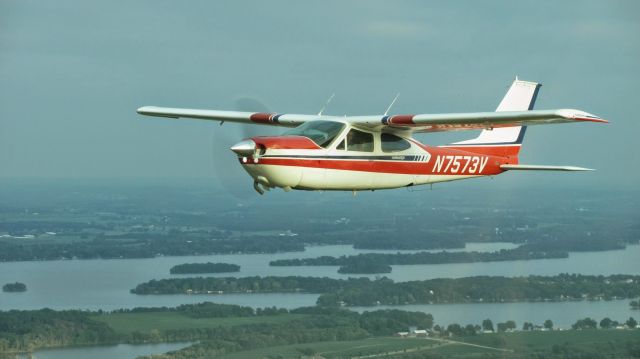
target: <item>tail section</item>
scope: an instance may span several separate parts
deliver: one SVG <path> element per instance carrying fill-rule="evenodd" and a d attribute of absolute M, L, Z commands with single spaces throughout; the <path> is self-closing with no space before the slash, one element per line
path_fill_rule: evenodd
<path fill-rule="evenodd" d="M 479 136 L 474 139 L 453 143 L 445 147 L 454 148 L 470 152 L 508 157 L 516 157 L 520 150 L 526 129 L 526 126 L 514 126 L 512 127 L 507 127 L 482 130 Z M 519 80 L 516 78 L 497 108 L 495 112 L 512 111 L 525 111 L 533 109 L 539 89 L 541 85 L 537 83 Z"/>

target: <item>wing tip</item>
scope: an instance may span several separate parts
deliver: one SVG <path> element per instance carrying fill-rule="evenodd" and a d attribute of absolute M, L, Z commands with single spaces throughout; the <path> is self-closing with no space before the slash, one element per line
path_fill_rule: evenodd
<path fill-rule="evenodd" d="M 603 123 L 607 124 L 611 122 L 607 120 L 597 117 L 583 117 L 577 116 L 573 118 L 574 120 L 584 122 L 590 122 Z"/>
<path fill-rule="evenodd" d="M 149 114 L 151 109 L 152 109 L 152 106 L 144 106 L 140 107 L 135 111 L 139 114 L 143 115 L 147 115 Z"/>

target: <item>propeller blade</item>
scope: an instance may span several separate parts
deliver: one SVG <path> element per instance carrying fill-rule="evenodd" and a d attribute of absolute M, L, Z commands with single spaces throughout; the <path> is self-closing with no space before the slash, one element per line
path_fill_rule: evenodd
<path fill-rule="evenodd" d="M 261 135 L 272 135 L 280 133 L 278 129 L 267 126 L 263 126 L 229 123 L 225 123 L 221 126 L 215 126 L 212 138 L 212 162 L 216 179 L 222 188 L 229 194 L 237 199 L 243 200 L 255 198 L 255 193 L 251 187 L 253 181 L 247 174 L 239 163 L 237 155 L 231 151 L 231 147 L 245 139 Z M 250 97 L 240 97 L 235 100 L 236 110 L 247 112 L 270 112 L 267 106 L 263 104 L 260 100 Z"/>

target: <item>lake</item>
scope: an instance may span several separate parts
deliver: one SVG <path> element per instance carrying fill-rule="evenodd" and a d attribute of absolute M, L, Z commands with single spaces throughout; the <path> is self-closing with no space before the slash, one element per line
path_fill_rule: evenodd
<path fill-rule="evenodd" d="M 399 251 L 356 250 L 349 245 L 309 246 L 304 252 L 261 254 L 214 255 L 191 257 L 162 257 L 147 259 L 83 260 L 0 263 L 0 283 L 23 281 L 29 289 L 23 293 L 0 293 L 0 310 L 41 308 L 107 310 L 147 306 L 169 306 L 206 301 L 255 307 L 275 306 L 289 309 L 298 307 L 315 305 L 318 294 L 236 294 L 214 295 L 157 295 L 141 296 L 130 294 L 129 290 L 138 284 L 153 279 L 177 277 L 190 275 L 169 275 L 169 268 L 177 264 L 192 262 L 226 262 L 241 265 L 241 272 L 214 275 L 219 276 L 293 275 L 344 278 L 350 276 L 338 274 L 336 266 L 314 267 L 269 267 L 269 260 L 306 257 L 352 255 L 363 253 L 394 253 Z M 397 281 L 417 280 L 444 277 L 461 277 L 483 275 L 520 276 L 530 275 L 555 275 L 561 273 L 602 274 L 640 274 L 640 245 L 632 245 L 623 250 L 600 252 L 570 253 L 569 258 L 541 260 L 429 265 L 396 265 L 388 276 Z M 640 317 L 640 313 L 631 310 L 627 300 L 586 302 L 453 304 L 359 307 L 351 308 L 358 311 L 394 308 L 431 313 L 436 323 L 442 325 L 453 323 L 466 324 L 480 324 L 483 319 L 489 318 L 495 323 L 515 319 L 519 329 L 525 320 L 539 325 L 546 319 L 551 319 L 557 327 L 567 328 L 577 320 L 589 316 L 598 320 L 606 316 L 624 322 L 629 316 Z M 130 345 L 44 350 L 36 352 L 37 359 L 80 358 L 129 358 L 179 349 L 187 344 Z M 468 243 L 463 251 L 491 251 L 514 248 L 512 243 Z"/>
<path fill-rule="evenodd" d="M 160 354 L 180 349 L 190 345 L 192 343 L 162 343 L 158 344 L 147 344 L 137 345 L 123 344 L 112 346 L 82 347 L 39 350 L 32 355 L 37 359 L 84 359 L 88 358 L 95 359 L 112 359 L 116 358 L 123 359 L 132 359 L 141 356 L 156 354 Z M 29 359 L 29 354 L 22 354 L 17 356 L 18 359 Z"/>
<path fill-rule="evenodd" d="M 590 317 L 599 321 L 605 317 L 622 322 L 626 321 L 631 316 L 636 318 L 640 317 L 640 311 L 630 309 L 629 300 L 613 300 L 611 301 L 588 301 L 554 302 L 516 303 L 450 304 L 440 304 L 424 305 L 420 304 L 399 306 L 354 307 L 350 309 L 360 312 L 381 309 L 399 309 L 411 311 L 418 311 L 432 314 L 434 318 L 434 323 L 444 326 L 454 323 L 463 325 L 470 324 L 481 324 L 484 319 L 490 318 L 495 324 L 509 320 L 514 320 L 520 330 L 525 321 L 541 326 L 546 319 L 551 319 L 555 327 L 567 329 L 579 319 Z"/>
<path fill-rule="evenodd" d="M 0 309 L 37 309 L 45 307 L 56 309 L 73 309 L 108 310 L 146 306 L 174 306 L 182 304 L 209 301 L 255 307 L 276 306 L 286 308 L 314 305 L 318 294 L 240 294 L 210 295 L 156 295 L 142 296 L 129 293 L 137 284 L 153 279 L 177 277 L 189 275 L 170 275 L 169 270 L 173 265 L 190 262 L 226 262 L 241 265 L 241 272 L 214 276 L 248 276 L 263 275 L 286 276 L 323 276 L 335 278 L 346 278 L 350 275 L 338 274 L 336 266 L 303 267 L 269 267 L 269 260 L 327 255 L 335 256 L 374 252 L 398 252 L 385 251 L 356 250 L 349 245 L 309 246 L 306 251 L 273 254 L 219 255 L 180 257 L 162 257 L 147 259 L 81 260 L 0 263 L 0 283 L 20 281 L 28 285 L 27 293 L 0 293 Z M 460 277 L 482 275 L 522 276 L 531 274 L 542 275 L 553 275 L 561 273 L 603 274 L 640 274 L 640 267 L 637 261 L 640 256 L 640 245 L 632 245 L 623 250 L 598 252 L 572 253 L 569 258 L 542 260 L 429 265 L 396 265 L 388 276 L 397 281 L 417 280 L 444 277 Z M 514 248 L 512 243 L 471 243 L 463 250 L 492 251 L 504 248 Z"/>
<path fill-rule="evenodd" d="M 303 252 L 293 252 L 270 254 L 241 254 L 175 257 L 161 257 L 146 259 L 121 259 L 12 262 L 0 263 L 0 283 L 5 283 L 18 281 L 26 284 L 29 289 L 25 293 L 8 293 L 0 292 L 0 309 L 36 309 L 47 307 L 54 309 L 99 309 L 108 310 L 146 306 L 175 306 L 180 304 L 201 302 L 207 300 L 223 303 L 261 307 L 275 305 L 286 308 L 314 305 L 318 294 L 230 294 L 214 296 L 166 295 L 152 296 L 141 296 L 128 293 L 138 284 L 153 279 L 177 277 L 187 277 L 192 275 L 170 275 L 168 269 L 177 264 L 192 262 L 226 262 L 241 265 L 241 273 L 212 274 L 211 276 L 256 276 L 265 275 L 288 276 L 324 276 L 336 278 L 344 278 L 348 276 L 337 273 L 337 267 L 269 267 L 269 261 L 279 259 L 328 255 L 348 255 L 369 252 L 388 252 L 395 253 L 397 251 L 375 251 L 355 250 L 349 244 L 335 246 L 310 246 Z M 508 243 L 490 243 L 488 244 L 470 244 L 463 250 L 478 250 L 491 251 L 503 248 L 511 248 L 515 245 Z"/>

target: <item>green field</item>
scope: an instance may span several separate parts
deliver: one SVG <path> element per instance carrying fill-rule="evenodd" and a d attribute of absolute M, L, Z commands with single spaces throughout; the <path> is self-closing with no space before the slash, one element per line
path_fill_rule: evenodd
<path fill-rule="evenodd" d="M 606 344 L 617 341 L 640 341 L 640 330 L 615 330 L 572 330 L 543 332 L 539 331 L 529 332 L 519 332 L 499 334 L 485 334 L 459 339 L 465 342 L 488 346 L 505 348 L 514 350 L 544 348 L 548 348 L 554 345 L 564 345 L 566 342 L 579 347 L 589 348 L 599 344 Z"/>
<path fill-rule="evenodd" d="M 293 320 L 306 318 L 306 315 L 296 314 L 289 314 L 269 316 L 245 317 L 211 318 L 192 318 L 176 312 L 152 312 L 148 313 L 120 313 L 108 314 L 92 317 L 92 319 L 104 322 L 118 333 L 123 334 L 129 334 L 133 332 L 150 332 L 154 330 L 191 329 L 196 329 L 226 326 L 231 326 L 270 323 L 281 323 Z"/>
<path fill-rule="evenodd" d="M 246 359 L 265 358 L 271 356 L 281 356 L 285 358 L 296 358 L 302 355 L 305 351 L 309 353 L 326 358 L 345 358 L 381 354 L 399 352 L 408 352 L 420 350 L 427 350 L 442 345 L 437 341 L 424 338 L 373 338 L 351 341 L 327 342 L 319 342 L 300 344 L 277 346 L 233 353 L 226 355 L 225 358 L 234 359 Z"/>
<path fill-rule="evenodd" d="M 311 354 L 326 358 L 353 358 L 364 357 L 375 358 L 400 357 L 404 354 L 416 352 L 433 354 L 448 358 L 477 358 L 487 354 L 493 354 L 503 358 L 518 357 L 523 353 L 548 350 L 555 346 L 564 346 L 569 345 L 573 348 L 591 352 L 605 348 L 610 351 L 613 347 L 624 348 L 626 342 L 640 342 L 640 330 L 587 330 L 581 331 L 524 332 L 497 334 L 486 334 L 463 338 L 443 339 L 415 338 L 398 338 L 382 337 L 350 341 L 332 342 L 316 342 L 312 343 L 277 346 L 227 354 L 224 358 L 241 359 L 266 358 L 270 357 L 297 358 L 305 354 Z M 611 351 L 611 354 L 620 352 Z"/>

